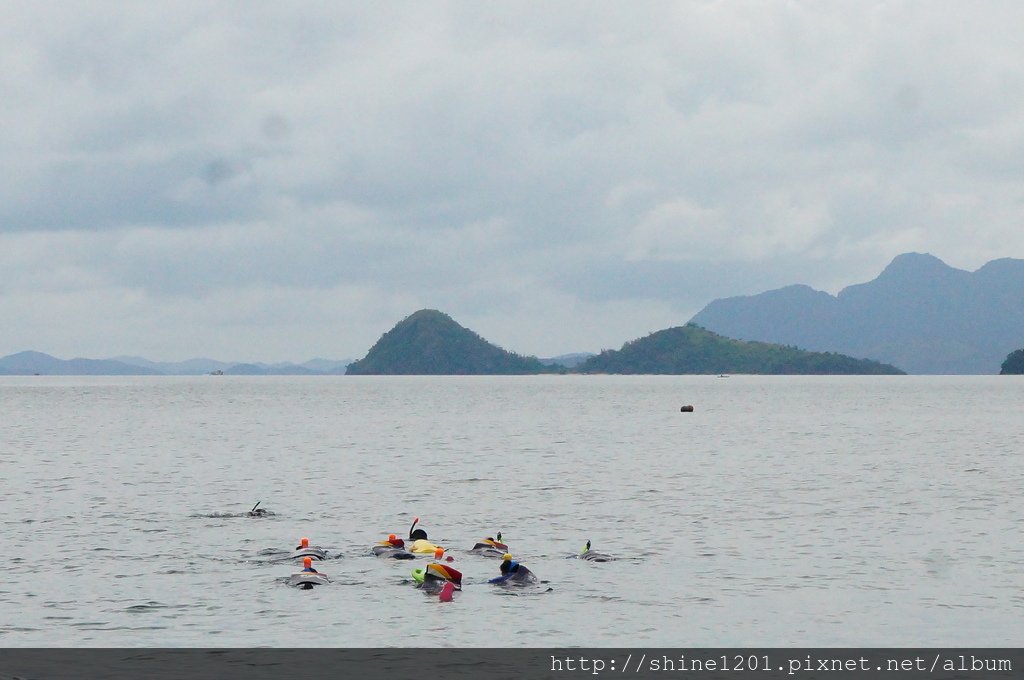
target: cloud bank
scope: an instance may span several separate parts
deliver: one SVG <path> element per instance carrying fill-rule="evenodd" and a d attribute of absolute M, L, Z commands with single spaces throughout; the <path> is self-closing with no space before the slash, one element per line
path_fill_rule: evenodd
<path fill-rule="evenodd" d="M 172 361 L 202 354 L 241 360 L 300 360 L 314 356 L 359 358 L 396 321 L 420 307 L 438 308 L 507 349 L 544 356 L 612 347 L 650 331 L 681 324 L 712 299 L 802 282 L 830 291 L 874 277 L 895 254 L 930 251 L 954 266 L 972 269 L 995 257 L 1024 257 L 1024 69 L 1024 50 L 1014 28 L 1024 24 L 1024 9 L 1014 3 L 593 3 L 307 3 L 276 6 L 247 3 L 38 3 L 7 3 L 0 14 L 0 281 L 0 314 L 7 322 L 0 354 L 31 348 L 62 356 L 136 354 Z"/>

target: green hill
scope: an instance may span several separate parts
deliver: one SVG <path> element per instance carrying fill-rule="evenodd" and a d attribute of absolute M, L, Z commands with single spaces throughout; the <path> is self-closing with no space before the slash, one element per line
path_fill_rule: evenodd
<path fill-rule="evenodd" d="M 1019 349 L 1010 353 L 1002 364 L 1000 374 L 1003 375 L 1019 375 L 1024 374 L 1024 349 Z"/>
<path fill-rule="evenodd" d="M 475 333 L 461 326 L 447 315 L 435 310 L 420 310 L 403 320 L 381 337 L 364 358 L 349 365 L 346 375 L 502 375 L 553 372 L 551 368 L 545 366 L 536 358 L 516 355 L 488 342 Z"/>
<path fill-rule="evenodd" d="M 904 372 L 890 365 L 828 352 L 810 352 L 783 345 L 735 340 L 714 333 L 694 324 L 666 329 L 627 343 L 619 351 L 607 350 L 581 364 L 577 371 L 584 373 L 649 374 L 712 374 L 731 373 L 762 374 L 843 374 L 898 375 Z"/>

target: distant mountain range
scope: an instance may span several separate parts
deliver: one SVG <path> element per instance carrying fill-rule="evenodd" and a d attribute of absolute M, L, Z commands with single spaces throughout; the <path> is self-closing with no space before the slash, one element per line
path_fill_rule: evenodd
<path fill-rule="evenodd" d="M 40 352 L 26 351 L 0 358 L 0 375 L 199 375 L 219 372 L 226 375 L 343 375 L 350 360 L 339 361 L 324 359 L 313 359 L 302 364 L 282 363 L 275 364 L 224 362 L 210 359 L 198 358 L 180 362 L 156 362 L 138 357 L 118 357 L 102 360 L 79 358 L 64 360 Z"/>
<path fill-rule="evenodd" d="M 568 368 L 574 368 L 596 354 L 588 352 L 582 353 L 574 353 L 562 355 L 550 358 L 539 358 L 540 362 L 549 366 L 560 366 Z"/>
<path fill-rule="evenodd" d="M 216 374 L 229 375 L 345 375 L 348 366 L 353 360 L 335 360 L 316 358 L 299 364 L 291 363 L 254 363 L 228 362 L 205 358 L 197 358 L 179 362 L 159 362 L 132 356 L 122 356 L 101 360 L 79 358 L 63 360 L 41 352 L 26 351 L 0 358 L 0 375 L 196 375 Z M 590 353 L 579 353 L 538 360 L 541 364 L 550 367 L 551 372 L 574 366 L 594 355 Z"/>
<path fill-rule="evenodd" d="M 26 351 L 0 358 L 0 374 L 9 375 L 157 375 L 160 373 L 148 367 L 134 366 L 116 360 L 99 360 L 80 358 L 62 360 L 40 352 Z"/>
<path fill-rule="evenodd" d="M 1024 260 L 1007 258 L 991 261 L 973 273 L 951 267 L 930 254 L 908 253 L 896 257 L 875 280 L 848 287 L 835 296 L 799 284 L 755 295 L 714 300 L 690 320 L 694 323 L 731 338 L 793 345 L 812 350 L 836 352 L 888 362 L 914 374 L 996 374 L 1007 355 L 1024 344 Z"/>

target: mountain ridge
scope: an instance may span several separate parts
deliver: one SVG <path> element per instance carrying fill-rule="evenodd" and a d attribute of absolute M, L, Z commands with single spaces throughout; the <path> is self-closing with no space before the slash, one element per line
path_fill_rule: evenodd
<path fill-rule="evenodd" d="M 991 374 L 998 371 L 1002 359 L 1024 339 L 1024 261 L 1006 257 L 988 262 L 974 272 L 956 269 L 931 254 L 905 253 L 894 258 L 874 280 L 845 287 L 835 296 L 798 284 L 753 295 L 715 299 L 689 320 L 731 338 L 795 345 L 816 351 L 831 351 L 856 356 L 868 356 L 917 374 Z"/>
<path fill-rule="evenodd" d="M 228 375 L 342 375 L 350 360 L 338 361 L 322 359 L 314 359 L 303 364 L 281 363 L 272 364 L 237 362 L 226 362 L 202 358 L 191 359 L 180 362 L 155 362 L 141 357 L 123 356 L 107 359 L 60 359 L 48 354 L 31 350 L 0 357 L 0 375 L 138 375 L 142 376 L 201 375 L 218 372 Z"/>

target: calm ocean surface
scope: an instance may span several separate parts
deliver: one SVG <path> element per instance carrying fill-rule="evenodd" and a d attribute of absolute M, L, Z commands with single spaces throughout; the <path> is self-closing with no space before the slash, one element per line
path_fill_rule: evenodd
<path fill-rule="evenodd" d="M 790 646 L 1020 646 L 1024 640 L 1024 381 L 1013 377 L 617 377 L 611 376 L 250 378 L 205 376 L 192 378 L 0 378 L 0 561 L 0 646 Z M 454 603 L 442 604 L 409 585 L 410 562 L 373 558 L 368 547 L 391 532 L 404 536 L 414 515 L 433 541 L 449 548 L 466 580 Z M 290 550 L 302 535 L 342 556 L 319 564 L 335 583 L 305 592 L 281 583 L 296 567 L 272 561 L 268 550 Z M 499 562 L 466 553 L 475 541 L 500 530 L 515 557 L 548 583 L 514 592 L 486 584 Z M 588 541 L 619 560 L 601 565 L 568 558 Z M 258 499 L 273 517 L 244 517 Z"/>

